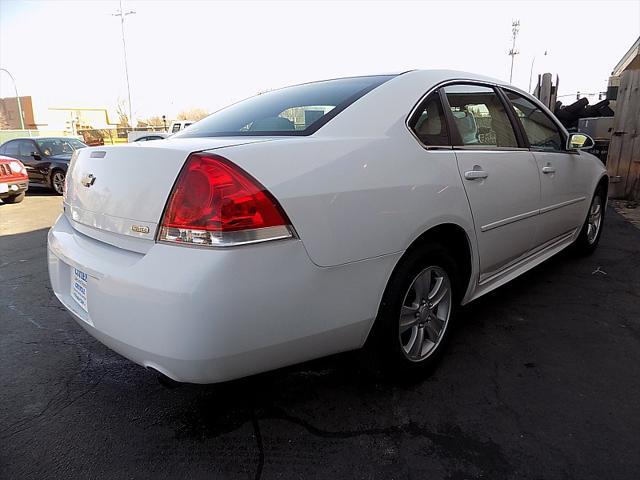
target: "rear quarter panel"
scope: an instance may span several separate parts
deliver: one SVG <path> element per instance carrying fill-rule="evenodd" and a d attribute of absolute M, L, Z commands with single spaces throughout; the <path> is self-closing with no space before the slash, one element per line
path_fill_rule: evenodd
<path fill-rule="evenodd" d="M 588 212 L 591 205 L 591 200 L 600 181 L 604 178 L 608 180 L 606 167 L 605 166 L 600 159 L 586 151 L 581 151 L 577 154 L 582 165 L 583 183 L 588 185 L 588 191 L 584 193 L 588 200 L 587 202 L 584 202 L 584 209 L 582 221 L 585 221 Z"/>
<path fill-rule="evenodd" d="M 268 188 L 281 203 L 314 263 L 328 267 L 404 251 L 417 237 L 430 228 L 441 223 L 456 223 L 466 231 L 471 243 L 475 243 L 470 210 L 457 170 L 455 156 L 452 150 L 427 151 L 419 145 L 403 124 L 386 136 L 370 137 L 307 137 L 255 145 L 246 145 L 221 149 L 220 153 L 247 170 Z"/>

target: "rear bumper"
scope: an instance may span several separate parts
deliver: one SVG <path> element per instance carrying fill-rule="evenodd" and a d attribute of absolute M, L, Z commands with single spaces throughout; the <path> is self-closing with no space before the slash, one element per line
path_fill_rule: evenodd
<path fill-rule="evenodd" d="M 144 254 L 127 251 L 93 239 L 74 230 L 63 214 L 48 233 L 48 259 L 51 284 L 57 297 L 82 327 L 104 344 L 138 364 L 156 369 L 176 381 L 208 383 L 228 380 L 362 346 L 375 316 L 387 277 L 395 263 L 396 256 L 383 257 L 334 268 L 319 268 L 311 262 L 301 242 L 295 239 L 229 249 L 205 249 L 155 244 Z M 87 313 L 71 296 L 71 281 L 74 267 L 87 274 Z"/>

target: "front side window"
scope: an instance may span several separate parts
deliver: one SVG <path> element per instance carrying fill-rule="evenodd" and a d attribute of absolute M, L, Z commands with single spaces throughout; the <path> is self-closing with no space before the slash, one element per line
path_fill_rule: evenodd
<path fill-rule="evenodd" d="M 462 140 L 462 144 L 471 146 L 512 148 L 518 146 L 514 130 L 502 102 L 493 88 L 475 85 L 452 85 L 444 88 L 445 93 L 452 112 L 453 119 Z"/>
<path fill-rule="evenodd" d="M 427 146 L 445 146 L 450 145 L 449 136 L 443 110 L 438 91 L 430 95 L 420 107 L 408 125 L 422 143 Z"/>
<path fill-rule="evenodd" d="M 392 75 L 356 77 L 309 83 L 267 92 L 239 102 L 217 112 L 194 124 L 187 130 L 177 133 L 174 137 L 189 137 L 277 135 L 283 136 L 307 135 L 312 133 L 342 110 L 373 89 L 393 77 Z"/>
<path fill-rule="evenodd" d="M 521 122 L 530 145 L 533 148 L 547 150 L 563 150 L 564 143 L 562 134 L 557 126 L 551 118 L 536 105 L 532 102 L 519 94 L 509 91 L 504 92 L 511 102 L 515 113 Z"/>
<path fill-rule="evenodd" d="M 34 153 L 36 152 L 36 148 L 34 142 L 33 142 L 29 140 L 23 140 L 19 142 L 19 155 L 25 157 L 30 156 Z"/>
<path fill-rule="evenodd" d="M 51 138 L 48 139 L 36 140 L 37 145 L 45 156 L 50 156 L 72 154 L 75 150 L 86 147 L 87 145 L 75 139 Z"/>

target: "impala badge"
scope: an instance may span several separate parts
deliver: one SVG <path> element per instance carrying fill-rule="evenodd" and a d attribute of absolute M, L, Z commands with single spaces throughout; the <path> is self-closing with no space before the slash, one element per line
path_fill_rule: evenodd
<path fill-rule="evenodd" d="M 137 233 L 148 234 L 149 232 L 150 231 L 148 226 L 131 225 L 131 230 Z"/>
<path fill-rule="evenodd" d="M 94 183 L 96 179 L 96 177 L 92 174 L 86 174 L 81 180 L 82 186 L 83 184 L 86 188 L 91 187 Z"/>

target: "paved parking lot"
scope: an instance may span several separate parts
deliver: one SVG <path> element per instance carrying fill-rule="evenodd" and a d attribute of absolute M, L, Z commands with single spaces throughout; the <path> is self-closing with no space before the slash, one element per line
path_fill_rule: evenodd
<path fill-rule="evenodd" d="M 0 205 L 0 478 L 285 478 L 432 478 L 547 478 L 637 478 L 640 463 L 640 231 L 609 209 L 600 249 L 588 259 L 563 254 L 465 309 L 452 343 L 439 369 L 428 379 L 409 384 L 385 382 L 362 367 L 357 354 L 346 354 L 224 385 L 163 388 L 150 373 L 103 347 L 77 326 L 53 296 L 48 283 L 45 248 L 47 227 L 59 211 L 60 198 L 34 191 L 21 205 Z"/>

